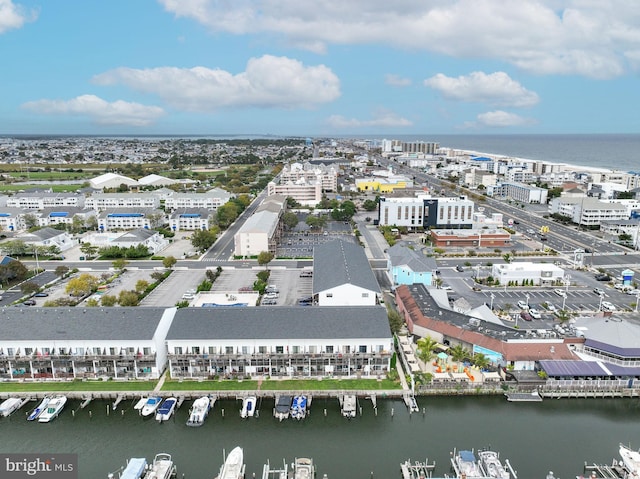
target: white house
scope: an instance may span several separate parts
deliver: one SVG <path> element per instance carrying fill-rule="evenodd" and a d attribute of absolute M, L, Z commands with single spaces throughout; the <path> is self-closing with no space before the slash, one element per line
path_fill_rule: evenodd
<path fill-rule="evenodd" d="M 113 239 L 110 243 L 111 246 L 117 246 L 123 248 L 128 248 L 142 245 L 147 247 L 150 253 L 155 254 L 164 249 L 169 245 L 168 240 L 157 231 L 143 228 L 132 230 L 133 231 L 128 231 Z"/>
<path fill-rule="evenodd" d="M 313 289 L 314 301 L 320 306 L 372 306 L 378 304 L 378 297 L 381 293 L 378 283 L 372 271 L 363 248 L 355 243 L 339 240 L 325 243 L 314 247 L 313 256 L 314 271 L 313 280 Z"/>
<path fill-rule="evenodd" d="M 47 247 L 56 246 L 62 251 L 72 248 L 74 244 L 73 240 L 69 234 L 65 231 L 59 230 L 52 228 L 46 227 L 32 232 L 20 234 L 17 238 L 26 244 L 30 245 Z"/>

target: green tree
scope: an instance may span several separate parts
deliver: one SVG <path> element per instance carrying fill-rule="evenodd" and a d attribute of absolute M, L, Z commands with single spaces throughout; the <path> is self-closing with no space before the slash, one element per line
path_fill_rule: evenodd
<path fill-rule="evenodd" d="M 363 207 L 366 211 L 373 211 L 377 209 L 377 205 L 378 205 L 376 201 L 369 199 L 368 199 L 364 201 L 362 205 Z"/>
<path fill-rule="evenodd" d="M 118 304 L 121 306 L 137 306 L 139 303 L 139 295 L 134 291 L 128 291 L 124 290 L 119 293 L 118 298 Z"/>
<path fill-rule="evenodd" d="M 470 356 L 469 350 L 465 348 L 462 344 L 457 344 L 448 350 L 449 355 L 451 356 L 454 361 L 458 362 L 462 362 Z"/>
<path fill-rule="evenodd" d="M 55 268 L 55 274 L 56 276 L 61 278 L 65 276 L 69 271 L 70 270 L 68 266 L 60 265 Z"/>
<path fill-rule="evenodd" d="M 404 324 L 404 320 L 398 311 L 394 309 L 388 307 L 387 310 L 388 317 L 390 328 L 393 334 L 397 334 L 401 329 Z"/>
<path fill-rule="evenodd" d="M 88 273 L 83 273 L 78 276 L 69 280 L 65 289 L 66 292 L 72 296 L 80 297 L 85 296 L 95 291 L 96 291 L 100 279 Z"/>
<path fill-rule="evenodd" d="M 202 252 L 206 251 L 215 243 L 216 239 L 216 235 L 213 231 L 209 230 L 198 230 L 193 233 L 191 237 L 191 243 L 198 251 Z"/>
<path fill-rule="evenodd" d="M 176 258 L 172 256 L 168 256 L 164 258 L 162 262 L 164 267 L 168 269 L 171 269 L 177 262 Z"/>
<path fill-rule="evenodd" d="M 438 343 L 434 339 L 429 336 L 423 337 L 425 338 L 420 338 L 417 342 L 417 350 L 416 350 L 418 358 L 427 363 L 431 362 L 435 355 L 435 349 Z"/>
<path fill-rule="evenodd" d="M 39 291 L 40 290 L 40 286 L 36 283 L 32 281 L 25 281 L 27 282 L 23 282 L 20 286 L 20 289 L 23 295 L 30 295 L 35 293 Z"/>
<path fill-rule="evenodd" d="M 228 228 L 237 218 L 239 214 L 239 207 L 237 203 L 230 201 L 217 208 L 217 224 L 223 229 Z"/>
<path fill-rule="evenodd" d="M 486 356 L 482 353 L 475 353 L 472 359 L 474 365 L 480 369 L 487 369 L 489 366 L 491 362 L 487 356 Z"/>
<path fill-rule="evenodd" d="M 141 279 L 136 282 L 135 289 L 135 291 L 140 294 L 144 292 L 149 286 L 149 282 L 143 279 Z"/>
<path fill-rule="evenodd" d="M 264 265 L 266 270 L 267 269 L 267 265 L 272 261 L 274 257 L 273 253 L 267 251 L 263 251 L 258 254 L 257 260 L 259 265 Z"/>
<path fill-rule="evenodd" d="M 26 229 L 31 230 L 37 227 L 38 225 L 38 219 L 34 214 L 28 213 L 23 216 L 23 219 Z"/>
<path fill-rule="evenodd" d="M 79 248 L 81 252 L 85 255 L 87 259 L 94 257 L 98 254 L 99 248 L 100 247 L 98 247 L 86 242 L 81 244 Z"/>
<path fill-rule="evenodd" d="M 116 259 L 112 262 L 112 266 L 117 270 L 121 271 L 125 269 L 128 263 L 127 259 L 121 258 L 117 258 L 119 259 Z"/>
<path fill-rule="evenodd" d="M 109 307 L 115 306 L 117 302 L 117 297 L 114 295 L 102 295 L 100 301 L 102 306 Z"/>
<path fill-rule="evenodd" d="M 286 212 L 283 216 L 283 222 L 286 228 L 290 230 L 296 227 L 299 221 L 298 217 L 295 213 L 291 212 Z"/>
<path fill-rule="evenodd" d="M 557 310 L 556 316 L 558 319 L 560 323 L 564 325 L 566 323 L 571 319 L 571 315 L 570 314 L 567 310 L 563 309 L 558 311 Z"/>

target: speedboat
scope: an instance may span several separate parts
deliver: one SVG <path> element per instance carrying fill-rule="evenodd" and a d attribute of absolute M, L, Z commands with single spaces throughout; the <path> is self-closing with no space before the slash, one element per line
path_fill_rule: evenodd
<path fill-rule="evenodd" d="M 147 417 L 153 415 L 156 411 L 162 402 L 162 398 L 158 396 L 152 396 L 147 399 L 143 407 L 141 408 L 140 413 L 143 417 Z"/>
<path fill-rule="evenodd" d="M 349 419 L 356 417 L 357 400 L 355 395 L 345 394 L 342 400 L 342 405 L 341 412 L 343 416 Z"/>
<path fill-rule="evenodd" d="M 486 476 L 486 477 L 494 479 L 515 479 L 516 477 L 515 473 L 510 466 L 509 462 L 505 460 L 505 465 L 503 465 L 499 458 L 499 454 L 497 452 L 488 450 L 478 451 L 478 456 L 480 464 Z"/>
<path fill-rule="evenodd" d="M 240 447 L 235 447 L 226 458 L 216 479 L 242 479 L 244 476 L 245 468 L 243 456 L 243 449 Z"/>
<path fill-rule="evenodd" d="M 195 400 L 190 411 L 189 419 L 185 425 L 194 427 L 201 426 L 204 422 L 207 416 L 211 406 L 211 401 L 208 396 L 204 396 Z"/>
<path fill-rule="evenodd" d="M 294 470 L 293 479 L 313 479 L 315 476 L 315 470 L 312 459 L 308 458 L 296 458 L 293 466 Z"/>
<path fill-rule="evenodd" d="M 295 396 L 292 403 L 291 407 L 291 411 L 290 416 L 294 419 L 300 420 L 305 418 L 307 413 L 307 397 L 303 395 L 299 396 Z"/>
<path fill-rule="evenodd" d="M 165 399 L 158 408 L 155 417 L 156 420 L 161 422 L 167 420 L 171 417 L 174 412 L 176 406 L 177 400 L 175 397 L 170 397 Z"/>
<path fill-rule="evenodd" d="M 124 468 L 119 476 L 119 479 L 141 479 L 143 476 L 147 467 L 147 460 L 144 458 L 130 458 L 125 468 Z"/>
<path fill-rule="evenodd" d="M 287 395 L 283 395 L 278 397 L 276 403 L 274 411 L 274 416 L 281 421 L 288 418 L 290 413 L 290 410 L 292 402 L 292 397 Z"/>
<path fill-rule="evenodd" d="M 472 450 L 462 450 L 458 452 L 454 451 L 451 462 L 457 478 L 476 479 L 484 478 L 485 476 L 481 469 L 474 453 Z"/>
<path fill-rule="evenodd" d="M 46 408 L 50 401 L 50 398 L 45 396 L 37 407 L 31 412 L 27 418 L 28 421 L 32 421 L 38 418 L 41 414 Z"/>
<path fill-rule="evenodd" d="M 22 400 L 18 398 L 8 398 L 0 404 L 0 416 L 6 417 L 10 415 L 18 409 L 22 405 Z"/>
<path fill-rule="evenodd" d="M 640 475 L 640 452 L 632 449 L 624 445 L 625 444 L 620 444 L 619 453 L 622 459 L 622 461 L 629 474 L 634 477 Z"/>
<path fill-rule="evenodd" d="M 247 396 L 243 398 L 242 408 L 240 414 L 242 418 L 253 417 L 256 409 L 256 405 L 257 399 L 255 396 Z"/>
<path fill-rule="evenodd" d="M 45 410 L 39 415 L 38 420 L 40 422 L 49 422 L 54 419 L 59 415 L 67 401 L 67 396 L 54 396 L 49 402 Z"/>
<path fill-rule="evenodd" d="M 171 455 L 164 453 L 156 454 L 156 455 L 152 464 L 148 468 L 146 473 L 143 477 L 143 479 L 168 479 L 176 475 L 176 467 L 172 460 Z"/>

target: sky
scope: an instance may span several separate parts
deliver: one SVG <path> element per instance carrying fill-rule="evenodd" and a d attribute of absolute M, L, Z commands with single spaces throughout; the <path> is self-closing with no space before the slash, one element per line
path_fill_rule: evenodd
<path fill-rule="evenodd" d="M 640 133 L 640 8 L 635 0 L 186 0 L 0 0 L 0 134 L 259 135 L 293 136 L 475 134 Z"/>

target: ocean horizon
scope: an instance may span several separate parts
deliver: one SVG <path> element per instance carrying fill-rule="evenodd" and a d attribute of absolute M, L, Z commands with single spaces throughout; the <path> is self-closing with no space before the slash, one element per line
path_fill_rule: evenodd
<path fill-rule="evenodd" d="M 441 147 L 468 151 L 489 155 L 497 155 L 539 161 L 625 171 L 640 171 L 640 134 L 430 134 L 348 135 L 281 135 L 259 134 L 146 134 L 99 135 L 45 134 L 40 135 L 28 134 L 0 134 L 0 138 L 22 140 L 42 140 L 60 138 L 93 138 L 130 139 L 134 138 L 161 139 L 257 139 L 314 138 L 367 139 L 395 139 L 403 141 L 422 141 L 439 143 Z"/>

